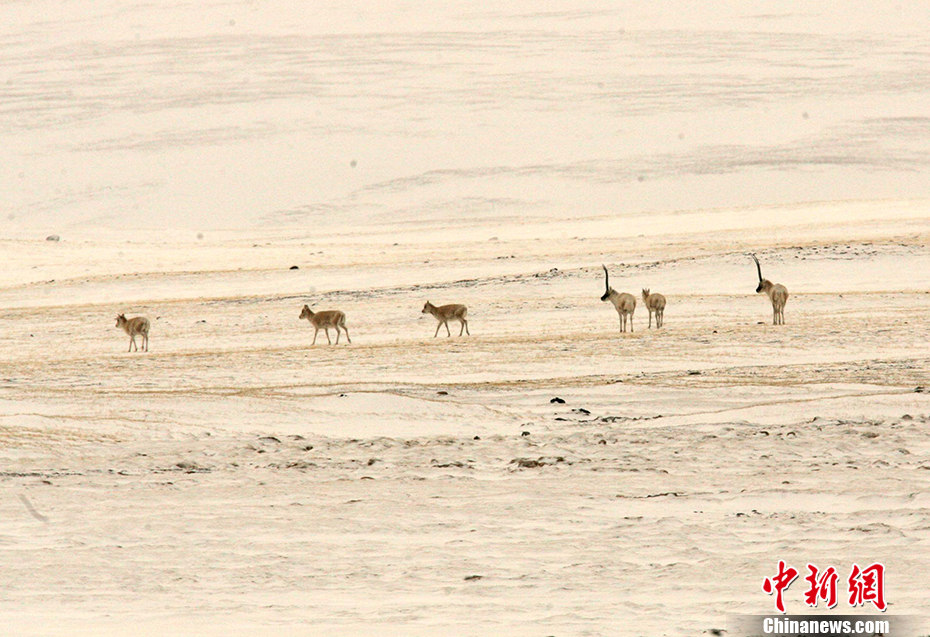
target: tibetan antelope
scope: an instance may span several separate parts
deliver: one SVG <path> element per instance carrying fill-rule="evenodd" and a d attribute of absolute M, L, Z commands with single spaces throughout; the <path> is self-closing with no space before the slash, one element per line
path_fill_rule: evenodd
<path fill-rule="evenodd" d="M 784 324 L 784 307 L 789 296 L 786 288 L 780 284 L 774 284 L 768 280 L 762 277 L 760 264 L 755 254 L 751 254 L 752 257 L 757 267 L 759 280 L 759 283 L 756 289 L 757 293 L 766 293 L 770 299 L 773 309 L 773 325 Z"/>
<path fill-rule="evenodd" d="M 116 323 L 115 327 L 122 328 L 130 337 L 130 343 L 128 351 L 140 350 L 134 338 L 137 334 L 141 336 L 143 348 L 142 346 L 143 351 L 148 351 L 148 346 L 150 323 L 148 319 L 142 316 L 126 319 L 128 318 L 122 313 L 116 316 Z"/>
<path fill-rule="evenodd" d="M 619 315 L 621 326 L 621 332 L 626 332 L 627 321 L 629 321 L 629 327 L 631 332 L 633 332 L 633 316 L 636 305 L 636 299 L 633 295 L 626 293 L 619 293 L 609 286 L 609 275 L 606 267 L 602 264 L 605 274 L 605 292 L 601 297 L 601 301 L 610 301 L 616 309 Z"/>
<path fill-rule="evenodd" d="M 346 317 L 342 311 L 335 310 L 314 312 L 305 303 L 300 314 L 299 319 L 306 319 L 312 324 L 315 329 L 312 345 L 315 345 L 318 333 L 320 329 L 324 329 L 329 344 L 332 344 L 328 331 L 330 327 L 335 328 L 337 335 L 336 345 L 339 343 L 340 335 L 340 328 L 345 332 L 349 343 L 352 343 L 345 323 Z"/>
<path fill-rule="evenodd" d="M 460 331 L 460 337 L 464 333 L 471 334 L 468 330 L 468 322 L 466 319 L 467 310 L 466 306 L 459 304 L 452 304 L 435 307 L 431 302 L 427 301 L 421 312 L 423 314 L 431 314 L 436 318 L 438 322 L 434 338 L 438 336 L 438 332 L 441 326 L 445 325 L 447 332 L 447 336 L 451 336 L 448 323 L 451 319 L 459 322 L 461 326 Z"/>
<path fill-rule="evenodd" d="M 655 314 L 656 324 L 656 328 L 661 328 L 664 322 L 664 311 L 666 304 L 666 299 L 662 294 L 656 293 L 650 293 L 650 289 L 642 289 L 642 297 L 649 312 L 649 327 L 652 328 L 652 320 L 653 314 Z"/>

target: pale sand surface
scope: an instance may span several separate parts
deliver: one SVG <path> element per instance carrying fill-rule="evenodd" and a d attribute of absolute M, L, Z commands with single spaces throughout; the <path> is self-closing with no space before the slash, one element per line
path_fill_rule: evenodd
<path fill-rule="evenodd" d="M 884 561 L 892 612 L 919 613 L 926 607 L 930 500 L 930 399 L 914 387 L 927 384 L 930 367 L 930 258 L 927 229 L 914 222 L 927 202 L 849 203 L 843 224 L 819 226 L 776 225 L 781 242 L 761 249 L 740 210 L 707 212 L 733 232 L 679 236 L 673 220 L 653 233 L 585 235 L 590 220 L 577 219 L 577 241 L 552 239 L 547 224 L 500 227 L 497 242 L 474 230 L 435 246 L 429 228 L 408 227 L 398 244 L 389 235 L 291 240 L 230 238 L 196 244 L 91 242 L 78 251 L 66 243 L 10 242 L 26 257 L 4 275 L 21 283 L 5 287 L 0 369 L 2 458 L 2 621 L 16 634 L 46 634 L 161 633 L 171 627 L 204 633 L 461 634 L 691 634 L 726 625 L 726 614 L 770 611 L 759 586 L 778 561 L 837 565 Z M 620 335 L 615 310 L 600 301 L 602 260 L 618 290 L 652 287 L 669 297 L 665 329 L 649 331 L 641 303 L 632 334 Z M 345 310 L 354 343 L 308 348 L 312 331 L 296 318 L 304 301 Z M 472 337 L 432 339 L 434 320 L 419 313 L 425 299 L 469 305 Z M 784 327 L 772 327 L 769 301 L 757 294 L 749 249 L 759 250 L 767 274 L 792 289 Z M 128 354 L 111 316 L 118 310 L 149 315 L 153 324 L 149 355 Z M 44 270 L 66 265 L 89 274 L 29 283 L 32 262 Z M 185 268 L 146 272 L 142 260 L 153 257 Z M 106 260 L 117 248 L 133 266 L 125 272 Z M 18 496 L 25 495 L 45 521 L 31 517 Z M 894 209 L 902 213 L 875 224 L 872 214 Z M 791 589 L 788 602 L 800 610 L 800 593 Z M 625 245 L 622 263 L 610 246 Z"/>
<path fill-rule="evenodd" d="M 772 611 L 760 585 L 782 559 L 797 567 L 885 563 L 889 614 L 924 613 L 930 596 L 930 438 L 930 350 L 930 52 L 928 3 L 750 1 L 634 3 L 579 0 L 321 2 L 23 0 L 0 2 L 0 632 L 13 635 L 698 635 L 726 627 L 728 614 Z M 640 301 L 633 334 L 620 334 L 616 311 L 601 301 L 603 262 L 620 292 L 650 288 L 668 297 L 664 329 L 650 330 Z M 297 318 L 302 304 L 346 311 L 353 344 L 309 347 L 313 331 Z M 432 339 L 435 321 L 419 312 L 425 301 L 468 304 L 472 336 Z M 775 328 L 747 252 L 758 253 L 766 276 L 789 287 L 785 325 Z M 132 355 L 113 318 L 120 311 L 152 321 L 151 352 Z M 802 580 L 786 594 L 790 612 L 804 612 Z"/>

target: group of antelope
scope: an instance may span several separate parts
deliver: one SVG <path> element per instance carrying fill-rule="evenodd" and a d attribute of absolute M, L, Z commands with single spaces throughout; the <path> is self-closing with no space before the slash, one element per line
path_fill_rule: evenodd
<path fill-rule="evenodd" d="M 315 345 L 318 333 L 320 329 L 324 330 L 329 344 L 332 344 L 328 331 L 330 327 L 335 328 L 337 336 L 335 344 L 339 344 L 340 329 L 345 332 L 348 342 L 352 343 L 346 325 L 346 316 L 344 312 L 335 310 L 313 312 L 306 303 L 302 309 L 299 319 L 307 319 L 314 328 L 314 337 L 311 345 Z M 459 304 L 452 304 L 440 306 L 436 306 L 427 301 L 422 310 L 423 314 L 432 314 L 438 322 L 434 338 L 438 335 L 439 330 L 444 324 L 447 330 L 447 335 L 452 336 L 447 323 L 451 320 L 457 321 L 461 324 L 460 335 L 464 332 L 470 335 L 466 318 L 467 310 L 466 306 Z"/>
<path fill-rule="evenodd" d="M 601 301 L 610 301 L 618 312 L 621 328 L 621 332 L 625 332 L 628 324 L 631 334 L 633 330 L 633 315 L 635 311 L 637 301 L 634 295 L 627 293 L 619 293 L 609 286 L 609 274 L 606 266 L 602 265 L 605 273 L 605 292 L 601 297 Z M 642 291 L 642 297 L 649 312 L 649 328 L 652 328 L 652 319 L 655 314 L 656 328 L 661 328 L 664 321 L 664 312 L 666 304 L 666 300 L 664 296 L 658 293 L 652 293 L 646 287 Z"/>
<path fill-rule="evenodd" d="M 759 280 L 756 293 L 765 293 L 770 299 L 773 309 L 773 325 L 784 325 L 784 307 L 788 298 L 787 288 L 780 284 L 775 284 L 762 277 L 761 266 L 756 255 L 752 253 L 751 257 L 756 264 Z M 605 273 L 605 292 L 601 297 L 601 301 L 611 301 L 620 316 L 621 332 L 625 332 L 628 324 L 631 333 L 633 329 L 632 319 L 636 306 L 636 297 L 628 293 L 619 293 L 609 286 L 609 274 L 605 265 L 601 265 Z M 649 312 L 649 325 L 651 329 L 653 314 L 656 318 L 656 327 L 661 328 L 664 322 L 664 312 L 666 305 L 666 299 L 662 294 L 652 293 L 646 287 L 642 292 L 642 297 Z"/>
<path fill-rule="evenodd" d="M 346 316 L 344 312 L 336 310 L 320 311 L 315 312 L 305 303 L 299 316 L 300 320 L 307 319 L 314 328 L 314 337 L 311 345 L 315 345 L 319 330 L 324 330 L 328 343 L 333 344 L 328 330 L 333 327 L 336 332 L 336 343 L 338 345 L 342 331 L 346 334 L 347 342 L 352 343 L 346 324 Z M 433 315 L 438 321 L 434 338 L 438 335 L 439 329 L 444 325 L 447 330 L 447 336 L 451 336 L 448 321 L 458 321 L 460 325 L 460 337 L 464 333 L 469 334 L 466 306 L 459 304 L 436 306 L 427 301 L 420 313 Z M 142 342 L 142 351 L 148 351 L 150 321 L 142 316 L 130 318 L 121 313 L 116 318 L 116 327 L 123 329 L 130 338 L 129 351 L 140 351 L 135 337 L 139 335 Z"/>
<path fill-rule="evenodd" d="M 337 345 L 344 330 L 348 342 L 351 343 L 344 312 L 335 310 L 313 312 L 305 303 L 299 316 L 300 320 L 307 319 L 315 329 L 312 345 L 315 345 L 319 330 L 324 330 L 328 343 L 332 344 L 329 333 L 329 328 L 335 328 Z M 448 321 L 459 321 L 461 337 L 464 333 L 469 335 L 466 306 L 459 304 L 436 306 L 427 301 L 422 310 L 421 314 L 431 314 L 437 321 L 434 339 L 442 326 L 446 326 L 447 336 L 451 336 Z M 609 286 L 609 274 L 606 266 L 602 265 L 605 273 L 605 292 L 600 298 L 613 304 L 620 318 L 621 332 L 625 332 L 627 327 L 633 332 L 633 316 L 636 306 L 636 297 L 628 293 L 619 293 Z M 759 282 L 755 292 L 766 294 L 773 305 L 773 325 L 784 324 L 784 307 L 788 298 L 787 288 L 780 284 L 775 284 L 762 277 L 761 266 L 757 257 L 752 254 L 758 272 Z M 142 351 L 148 351 L 150 321 L 144 317 L 127 318 L 124 314 L 118 314 L 115 327 L 122 328 L 130 337 L 129 351 L 139 350 L 135 337 L 140 335 L 142 342 Z M 665 296 L 642 288 L 642 297 L 649 313 L 649 329 L 655 316 L 656 328 L 661 328 L 664 323 Z"/>

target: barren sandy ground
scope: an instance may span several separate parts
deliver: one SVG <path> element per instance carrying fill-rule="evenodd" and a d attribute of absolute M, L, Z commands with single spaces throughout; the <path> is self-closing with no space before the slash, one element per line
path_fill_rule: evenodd
<path fill-rule="evenodd" d="M 885 563 L 889 614 L 924 613 L 929 596 L 930 366 L 930 4 L 922 0 L 798 4 L 794 0 L 634 3 L 593 0 L 402 0 L 275 3 L 246 0 L 6 0 L 0 8 L 0 633 L 15 635 L 697 635 L 725 628 L 731 614 L 771 612 L 775 604 L 760 588 L 782 559 L 798 567 Z M 668 296 L 665 328 L 649 330 L 641 301 L 627 335 L 602 295 L 602 262 L 620 292 L 651 288 Z M 303 304 L 346 311 L 352 344 L 309 346 L 313 331 L 297 318 Z M 432 339 L 435 321 L 419 312 L 426 301 L 468 304 L 472 336 Z M 747 252 L 758 253 L 766 276 L 789 287 L 785 326 L 774 327 Z M 152 319 L 151 352 L 127 353 L 128 338 L 113 326 L 118 311 Z M 789 611 L 803 613 L 803 580 L 786 593 Z"/>
<path fill-rule="evenodd" d="M 278 239 L 205 239 L 191 245 L 113 242 L 7 242 L 46 272 L 61 264 L 84 276 L 26 283 L 33 267 L 25 256 L 5 274 L 21 283 L 5 287 L 0 372 L 2 623 L 18 634 L 162 633 L 175 628 L 207 634 L 498 634 L 691 635 L 726 626 L 728 614 L 768 612 L 773 603 L 759 588 L 779 560 L 848 566 L 883 561 L 891 613 L 919 613 L 925 609 L 930 475 L 927 386 L 930 272 L 924 202 L 885 202 L 846 210 L 902 211 L 881 223 L 851 213 L 844 226 L 779 226 L 780 242 L 765 249 L 747 240 L 746 211 L 705 212 L 733 230 L 695 235 L 585 236 L 586 219 L 576 219 L 577 240 L 550 240 L 548 224 L 503 226 L 493 242 L 473 229 L 446 246 L 430 243 L 430 227 L 407 227 L 403 236 Z M 659 289 L 670 299 L 663 330 L 648 330 L 641 302 L 632 334 L 620 334 L 616 312 L 601 301 L 600 262 L 609 264 L 617 290 Z M 353 344 L 309 346 L 312 330 L 296 318 L 303 302 L 345 310 Z M 434 320 L 418 312 L 426 300 L 468 303 L 472 336 L 433 339 Z M 749 249 L 758 249 L 766 275 L 789 286 L 786 326 L 773 327 L 768 300 L 757 294 Z M 112 317 L 122 311 L 152 318 L 151 353 L 130 355 Z M 117 249 L 134 268 L 117 274 L 106 255 Z M 146 271 L 141 262 L 153 257 L 186 269 Z M 802 610 L 796 586 L 788 592 L 789 607 Z M 824 219 L 837 204 L 807 210 Z"/>

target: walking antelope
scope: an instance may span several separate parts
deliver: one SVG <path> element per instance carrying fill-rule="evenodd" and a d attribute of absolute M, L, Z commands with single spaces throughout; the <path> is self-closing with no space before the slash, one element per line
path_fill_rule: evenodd
<path fill-rule="evenodd" d="M 340 333 L 340 328 L 345 332 L 349 343 L 352 343 L 345 323 L 346 317 L 342 311 L 336 311 L 338 310 L 314 312 L 305 304 L 302 309 L 299 319 L 306 319 L 312 324 L 315 329 L 312 345 L 315 345 L 318 333 L 320 329 L 324 329 L 329 344 L 332 344 L 328 331 L 330 327 L 335 328 L 337 335 L 336 345 L 339 343 Z"/>
<path fill-rule="evenodd" d="M 786 288 L 780 284 L 774 284 L 762 276 L 760 263 L 755 254 L 751 254 L 752 257 L 757 267 L 759 279 L 759 283 L 756 289 L 757 294 L 763 292 L 767 294 L 772 304 L 773 310 L 773 325 L 784 324 L 784 307 L 789 296 Z"/>
<path fill-rule="evenodd" d="M 653 313 L 655 314 L 656 322 L 656 328 L 661 328 L 664 322 L 664 311 L 666 304 L 666 299 L 662 294 L 656 293 L 650 293 L 650 289 L 642 289 L 642 297 L 649 312 L 649 326 L 651 329 Z"/>
<path fill-rule="evenodd" d="M 130 343 L 128 351 L 140 350 L 134 338 L 137 334 L 141 336 L 143 348 L 143 351 L 148 351 L 148 346 L 150 323 L 148 319 L 144 317 L 137 317 L 126 319 L 128 318 L 122 313 L 116 316 L 116 327 L 122 328 L 130 337 Z"/>
<path fill-rule="evenodd" d="M 621 332 L 626 332 L 627 321 L 629 321 L 630 332 L 633 332 L 633 315 L 636 305 L 636 299 L 633 295 L 626 293 L 619 293 L 609 286 L 609 275 L 606 267 L 602 264 L 605 274 L 605 292 L 601 297 L 601 301 L 610 301 L 616 309 L 619 315 L 621 326 Z"/>
<path fill-rule="evenodd" d="M 434 338 L 438 336 L 438 332 L 441 326 L 445 325 L 447 332 L 447 336 L 452 336 L 448 323 L 451 319 L 459 322 L 461 326 L 460 331 L 460 337 L 464 332 L 470 335 L 470 331 L 468 331 L 468 322 L 466 319 L 467 310 L 466 306 L 459 304 L 450 304 L 437 307 L 427 301 L 421 312 L 423 314 L 431 314 L 436 318 L 438 322 Z"/>

